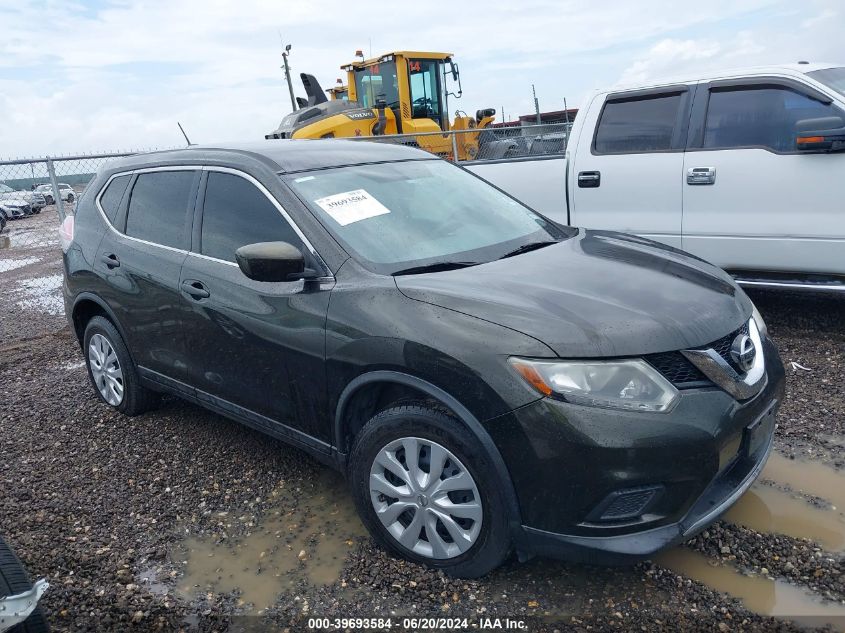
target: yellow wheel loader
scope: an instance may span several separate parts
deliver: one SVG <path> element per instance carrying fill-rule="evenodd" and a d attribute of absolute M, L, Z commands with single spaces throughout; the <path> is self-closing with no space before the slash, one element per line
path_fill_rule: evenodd
<path fill-rule="evenodd" d="M 269 139 L 278 138 L 309 139 L 389 135 L 398 134 L 419 136 L 406 137 L 402 142 L 447 157 L 453 157 L 453 136 L 441 133 L 453 130 L 479 130 L 455 135 L 455 143 L 459 160 L 471 160 L 479 156 L 480 147 L 485 146 L 484 156 L 505 155 L 513 143 L 506 141 L 497 141 L 492 132 L 482 132 L 494 120 L 495 110 L 491 108 L 479 110 L 474 118 L 458 112 L 451 125 L 448 116 L 448 97 L 461 98 L 459 70 L 450 53 L 399 51 L 368 60 L 353 62 L 341 67 L 348 75 L 348 100 L 328 99 L 314 77 L 303 73 L 301 77 L 308 99 L 298 99 L 301 109 L 286 116 L 274 132 L 264 137 Z M 457 92 L 451 92 L 446 85 L 449 76 L 457 86 Z M 441 134 L 420 135 L 436 132 Z"/>

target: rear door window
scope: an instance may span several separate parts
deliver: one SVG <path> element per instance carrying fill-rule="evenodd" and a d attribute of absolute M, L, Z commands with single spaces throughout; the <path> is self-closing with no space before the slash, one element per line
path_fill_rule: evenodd
<path fill-rule="evenodd" d="M 760 147 L 777 152 L 796 152 L 796 123 L 800 120 L 842 115 L 831 105 L 822 103 L 785 87 L 772 87 L 711 90 L 707 112 L 703 147 L 709 149 L 722 149 Z"/>
<path fill-rule="evenodd" d="M 683 95 L 682 93 L 674 93 L 630 99 L 608 101 L 604 107 L 597 127 L 594 144 L 594 151 L 598 154 L 627 153 L 640 153 L 670 150 Z"/>
<path fill-rule="evenodd" d="M 122 199 L 132 175 L 124 175 L 113 178 L 100 197 L 100 205 L 107 218 L 113 223 L 117 214 Z"/>
<path fill-rule="evenodd" d="M 195 171 L 164 171 L 143 173 L 139 174 L 131 192 L 126 221 L 126 235 L 166 246 L 186 249 L 186 221 L 189 205 L 192 201 L 194 190 Z"/>
<path fill-rule="evenodd" d="M 236 262 L 235 251 L 242 246 L 258 242 L 283 241 L 301 248 L 301 241 L 297 234 L 270 199 L 252 183 L 238 175 L 211 171 L 208 175 L 203 208 L 201 235 L 201 254 L 229 262 Z"/>

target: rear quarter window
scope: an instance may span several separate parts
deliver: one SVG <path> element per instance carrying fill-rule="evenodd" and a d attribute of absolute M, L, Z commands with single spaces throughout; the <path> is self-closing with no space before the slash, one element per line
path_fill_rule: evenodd
<path fill-rule="evenodd" d="M 101 195 L 99 200 L 102 210 L 110 222 L 114 223 L 115 218 L 121 202 L 131 179 L 131 175 L 123 175 L 112 179 Z"/>

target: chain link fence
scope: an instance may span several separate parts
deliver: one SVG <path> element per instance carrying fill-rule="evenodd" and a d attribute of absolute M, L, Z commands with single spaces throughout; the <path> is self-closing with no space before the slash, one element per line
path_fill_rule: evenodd
<path fill-rule="evenodd" d="M 351 137 L 357 141 L 402 144 L 420 148 L 447 159 L 459 162 L 507 160 L 565 154 L 569 136 L 572 126 L 572 122 L 565 123 L 505 126 L 411 134 Z"/>
<path fill-rule="evenodd" d="M 64 308 L 61 290 L 62 282 L 62 268 L 58 229 L 65 215 L 73 213 L 78 199 L 88 183 L 104 162 L 130 153 L 117 153 L 56 158 L 36 158 L 0 162 L 0 349 L 11 343 L 44 335 L 64 325 Z"/>

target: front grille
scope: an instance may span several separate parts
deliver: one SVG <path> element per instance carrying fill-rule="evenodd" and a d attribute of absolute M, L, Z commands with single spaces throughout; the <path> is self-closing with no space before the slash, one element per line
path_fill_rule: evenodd
<path fill-rule="evenodd" d="M 676 387 L 680 389 L 706 385 L 710 382 L 703 374 L 682 355 L 678 352 L 667 352 L 658 354 L 647 355 L 644 359 L 657 370 Z"/>
<path fill-rule="evenodd" d="M 647 355 L 643 358 L 656 369 L 678 389 L 687 389 L 712 385 L 711 381 L 678 351 Z M 740 334 L 748 335 L 748 325 L 746 322 L 742 327 L 710 344 L 698 349 L 713 349 L 732 367 L 737 371 L 743 373 L 731 358 L 730 350 L 734 340 Z"/>
<path fill-rule="evenodd" d="M 706 347 L 714 349 L 722 358 L 738 372 L 744 373 L 742 369 L 735 363 L 731 357 L 730 351 L 734 340 L 739 334 L 748 335 L 748 325 L 746 322 L 741 328 Z"/>

